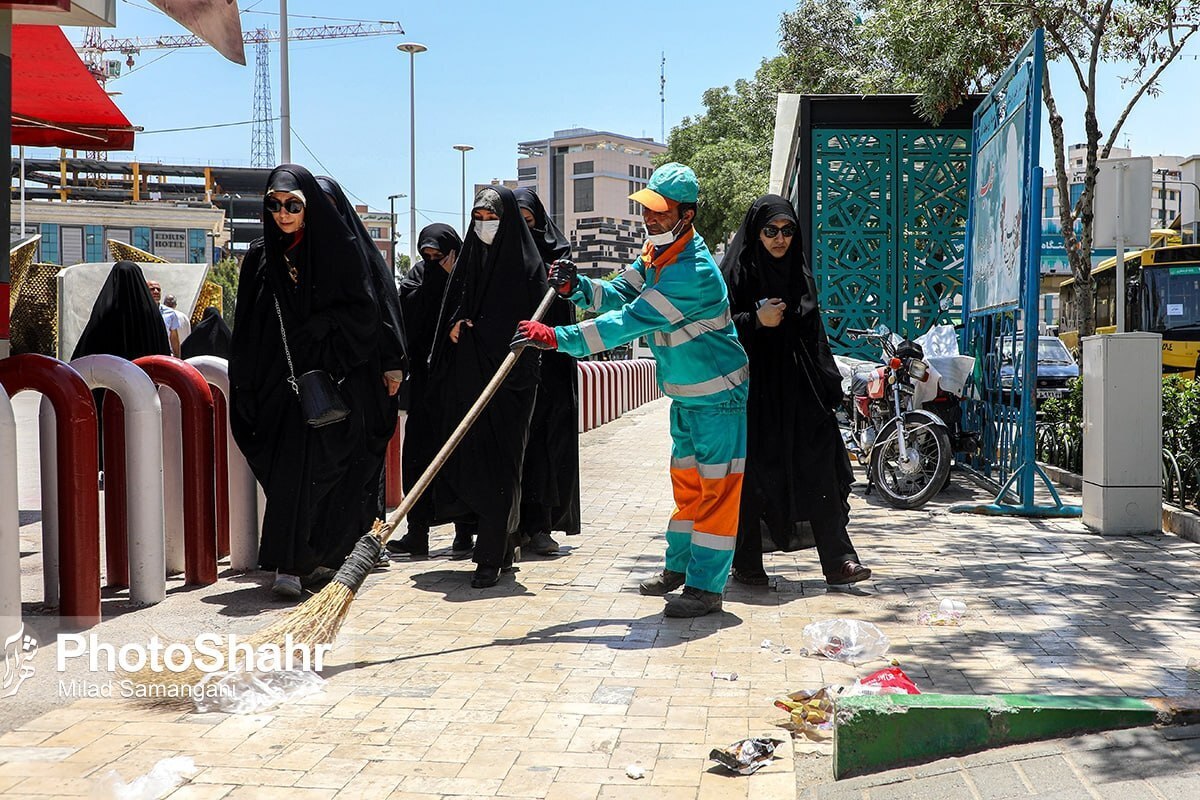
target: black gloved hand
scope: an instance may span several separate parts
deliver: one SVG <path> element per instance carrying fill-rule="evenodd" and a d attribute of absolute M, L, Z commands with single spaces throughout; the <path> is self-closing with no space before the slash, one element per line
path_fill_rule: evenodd
<path fill-rule="evenodd" d="M 553 262 L 550 266 L 548 274 L 548 281 L 561 296 L 569 296 L 575 291 L 578 285 L 578 269 L 576 264 L 569 259 L 560 259 Z"/>

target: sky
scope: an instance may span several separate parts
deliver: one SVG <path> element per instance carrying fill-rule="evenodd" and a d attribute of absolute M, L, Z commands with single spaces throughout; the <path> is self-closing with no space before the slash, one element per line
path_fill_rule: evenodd
<path fill-rule="evenodd" d="M 679 4 L 608 3 L 586 4 L 559 0 L 415 2 L 288 0 L 290 28 L 336 24 L 342 19 L 399 21 L 406 35 L 291 43 L 292 160 L 337 178 L 357 201 L 388 211 L 388 195 L 410 191 L 409 126 L 409 56 L 395 49 L 400 40 L 420 42 L 430 49 L 416 56 L 417 229 L 431 222 L 459 223 L 461 204 L 461 158 L 453 144 L 474 145 L 466 157 L 467 185 L 516 175 L 517 142 L 548 137 L 556 130 L 580 126 L 660 139 L 659 54 L 666 53 L 666 130 L 702 110 L 703 90 L 751 77 L 762 59 L 778 54 L 778 18 L 795 0 L 743 0 L 734 7 L 726 0 L 700 0 Z M 132 123 L 143 127 L 132 157 L 145 162 L 250 165 L 251 125 L 156 133 L 172 129 L 250 121 L 253 116 L 254 50 L 247 48 L 248 67 L 235 65 L 208 47 L 146 52 L 107 89 Z M 1199 153 L 1200 107 L 1191 101 L 1200 63 L 1191 56 L 1169 67 L 1160 98 L 1143 97 L 1124 130 L 1136 155 Z M 102 36 L 139 37 L 184 33 L 178 25 L 143 0 L 119 0 L 117 28 L 102 30 Z M 1057 64 L 1051 71 L 1070 142 L 1083 141 L 1081 98 L 1068 70 Z M 1099 108 L 1102 126 L 1112 123 L 1129 94 L 1118 78 L 1129 70 L 1116 65 L 1103 68 Z M 244 29 L 278 28 L 279 0 L 240 0 Z M 278 45 L 271 45 L 273 112 L 280 113 Z M 409 199 L 396 204 L 403 251 L 408 247 Z M 1043 134 L 1042 165 L 1053 169 L 1048 129 Z M 69 39 L 82 41 L 83 29 L 66 29 Z M 276 156 L 281 156 L 276 123 Z"/>

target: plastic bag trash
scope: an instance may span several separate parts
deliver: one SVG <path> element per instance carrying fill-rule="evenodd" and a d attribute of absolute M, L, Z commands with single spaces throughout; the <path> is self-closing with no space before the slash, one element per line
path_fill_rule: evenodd
<path fill-rule="evenodd" d="M 713 679 L 717 680 L 736 681 L 738 678 L 738 673 L 734 672 L 722 673 L 711 670 L 710 674 Z"/>
<path fill-rule="evenodd" d="M 841 687 L 831 685 L 812 691 L 798 691 L 776 699 L 773 705 L 789 713 L 790 723 L 798 732 L 832 732 L 833 724 L 834 700 L 843 692 Z"/>
<path fill-rule="evenodd" d="M 760 644 L 760 649 L 767 650 L 771 649 L 773 645 L 772 641 L 768 639 L 764 639 Z"/>
<path fill-rule="evenodd" d="M 246 671 L 208 673 L 198 685 L 194 696 L 197 712 L 204 713 L 216 711 L 242 715 L 259 713 L 286 702 L 290 702 L 322 691 L 326 681 L 311 670 L 281 670 L 264 672 Z"/>
<path fill-rule="evenodd" d="M 626 774 L 630 779 L 639 780 L 645 778 L 645 770 L 640 764 L 631 764 L 626 767 Z"/>
<path fill-rule="evenodd" d="M 148 773 L 126 784 L 116 770 L 111 770 L 103 775 L 93 795 L 96 800 L 156 800 L 167 795 L 173 790 L 187 781 L 189 777 L 198 772 L 193 757 L 177 756 L 159 760 Z"/>
<path fill-rule="evenodd" d="M 751 774 L 772 761 L 774 751 L 783 741 L 772 738 L 751 738 L 736 742 L 724 748 L 713 748 L 709 757 L 732 771 L 745 775 Z"/>
<path fill-rule="evenodd" d="M 924 624 L 936 626 L 959 626 L 966 610 L 966 604 L 961 601 L 948 598 L 941 601 L 936 612 L 926 612 L 920 615 L 919 620 Z"/>
<path fill-rule="evenodd" d="M 847 663 L 860 663 L 880 658 L 886 654 L 890 645 L 889 639 L 874 624 L 851 619 L 834 619 L 811 623 L 804 628 L 802 634 L 804 646 L 809 653 L 819 654 L 836 661 Z"/>
<path fill-rule="evenodd" d="M 877 671 L 855 682 L 846 692 L 848 696 L 869 694 L 873 695 L 882 694 L 920 694 L 919 690 L 911 680 L 901 669 L 894 667 L 889 667 Z"/>

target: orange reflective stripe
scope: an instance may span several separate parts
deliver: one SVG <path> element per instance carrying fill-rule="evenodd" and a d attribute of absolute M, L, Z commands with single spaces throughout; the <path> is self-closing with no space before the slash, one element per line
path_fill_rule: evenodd
<path fill-rule="evenodd" d="M 738 524 L 741 493 L 744 475 L 740 473 L 734 473 L 719 479 L 701 479 L 701 496 L 696 511 L 694 530 L 698 532 L 724 536 L 736 536 Z"/>
<path fill-rule="evenodd" d="M 643 246 L 642 259 L 647 268 L 663 268 L 675 262 L 678 256 L 694 236 L 695 231 L 694 227 L 690 227 L 687 231 L 674 241 L 656 260 L 654 254 L 654 247 L 649 241 Z"/>
<path fill-rule="evenodd" d="M 695 520 L 697 508 L 702 498 L 702 481 L 696 467 L 680 469 L 671 467 L 670 472 L 672 482 L 673 496 L 676 504 L 676 508 L 672 515 L 672 519 L 678 519 Z"/>

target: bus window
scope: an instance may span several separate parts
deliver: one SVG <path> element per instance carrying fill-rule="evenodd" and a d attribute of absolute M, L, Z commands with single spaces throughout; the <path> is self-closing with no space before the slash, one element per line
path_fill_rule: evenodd
<path fill-rule="evenodd" d="M 1145 329 L 1154 332 L 1162 332 L 1200 326 L 1200 266 L 1181 266 L 1177 267 L 1156 267 L 1143 270 L 1143 298 L 1142 307 L 1146 314 Z"/>
<path fill-rule="evenodd" d="M 1094 326 L 1098 328 L 1115 325 L 1114 286 L 1114 271 L 1110 270 L 1095 276 L 1096 310 Z"/>

